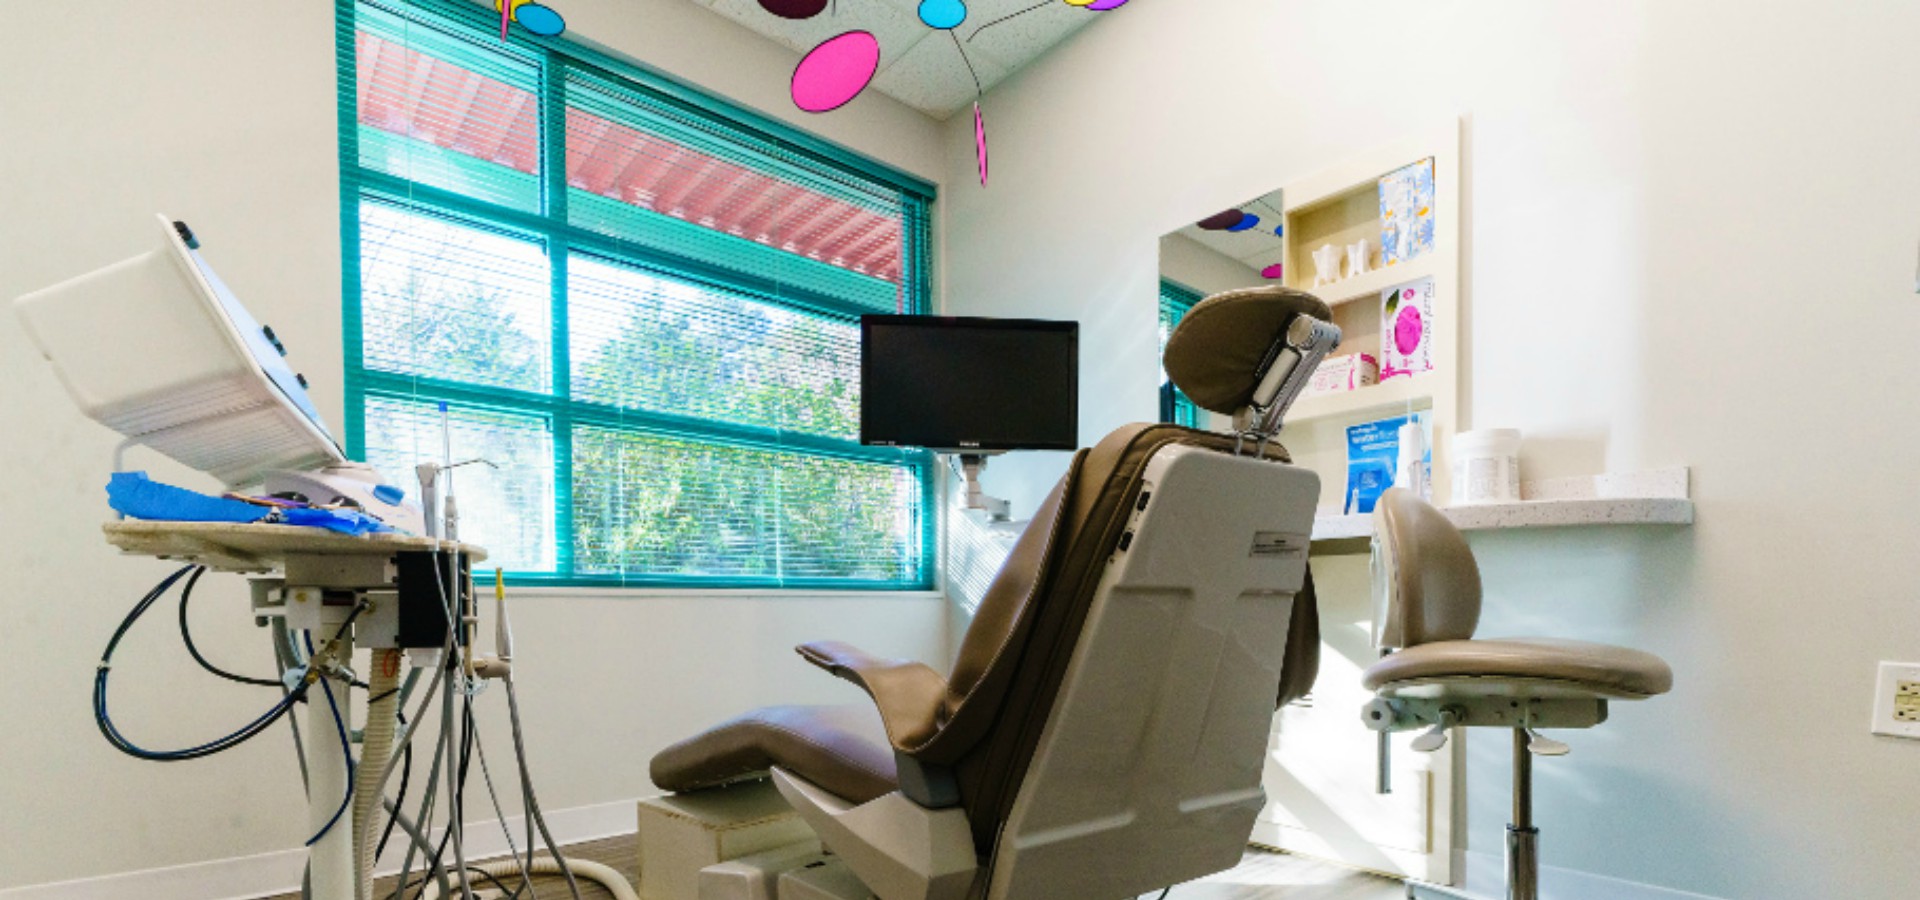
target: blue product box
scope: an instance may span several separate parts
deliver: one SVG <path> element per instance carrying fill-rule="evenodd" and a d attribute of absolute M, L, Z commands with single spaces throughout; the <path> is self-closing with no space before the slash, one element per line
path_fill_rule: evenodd
<path fill-rule="evenodd" d="M 1410 416 L 1401 416 L 1350 426 L 1347 431 L 1348 482 L 1344 510 L 1346 514 L 1371 514 L 1380 495 L 1393 485 L 1399 452 L 1399 429 L 1411 419 L 1428 431 L 1427 452 L 1423 464 L 1431 466 L 1431 425 L 1429 412 L 1418 412 Z"/>

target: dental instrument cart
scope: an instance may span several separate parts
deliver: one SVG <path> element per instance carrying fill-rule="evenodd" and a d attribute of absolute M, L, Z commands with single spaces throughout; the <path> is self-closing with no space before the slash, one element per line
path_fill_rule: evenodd
<path fill-rule="evenodd" d="M 107 541 L 125 553 L 206 566 L 210 570 L 252 576 L 254 616 L 263 623 L 279 616 L 290 628 L 330 635 L 343 628 L 362 601 L 369 604 L 342 634 L 348 663 L 352 647 L 381 650 L 430 645 L 437 652 L 445 639 L 445 620 L 437 609 L 431 622 L 409 608 L 408 593 L 420 590 L 422 578 L 437 593 L 446 582 L 436 575 L 451 570 L 452 588 L 470 610 L 470 565 L 486 558 L 486 550 L 477 546 L 399 534 L 350 536 L 316 528 L 277 525 L 119 520 L 102 526 Z M 308 702 L 306 727 L 313 752 L 309 752 L 308 827 L 326 834 L 309 847 L 311 896 L 316 900 L 353 900 L 355 889 L 353 833 L 356 802 L 340 812 L 350 777 L 344 753 L 320 751 L 337 728 L 331 706 L 316 696 Z M 341 711 L 351 722 L 351 710 Z"/>

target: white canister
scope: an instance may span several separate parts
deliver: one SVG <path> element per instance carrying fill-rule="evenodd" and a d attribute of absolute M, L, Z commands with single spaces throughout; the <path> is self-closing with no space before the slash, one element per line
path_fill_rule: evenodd
<path fill-rule="evenodd" d="M 1452 477 L 1453 503 L 1458 504 L 1477 504 L 1520 501 L 1519 452 L 1521 433 L 1516 429 L 1480 429 L 1456 435 L 1453 440 Z"/>

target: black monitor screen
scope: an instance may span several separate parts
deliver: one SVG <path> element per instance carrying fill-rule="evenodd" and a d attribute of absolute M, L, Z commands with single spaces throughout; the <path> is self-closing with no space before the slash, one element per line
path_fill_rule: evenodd
<path fill-rule="evenodd" d="M 862 372 L 861 443 L 959 452 L 978 450 L 1071 450 L 1077 448 L 1078 323 L 1057 321 L 876 315 L 862 317 Z"/>

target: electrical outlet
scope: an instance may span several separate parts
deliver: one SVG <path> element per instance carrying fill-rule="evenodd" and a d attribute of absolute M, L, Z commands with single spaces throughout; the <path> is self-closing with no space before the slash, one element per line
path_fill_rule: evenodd
<path fill-rule="evenodd" d="M 1909 664 L 1882 662 L 1879 667 L 1874 706 L 1873 733 L 1890 736 L 1920 739 L 1920 664 Z"/>

